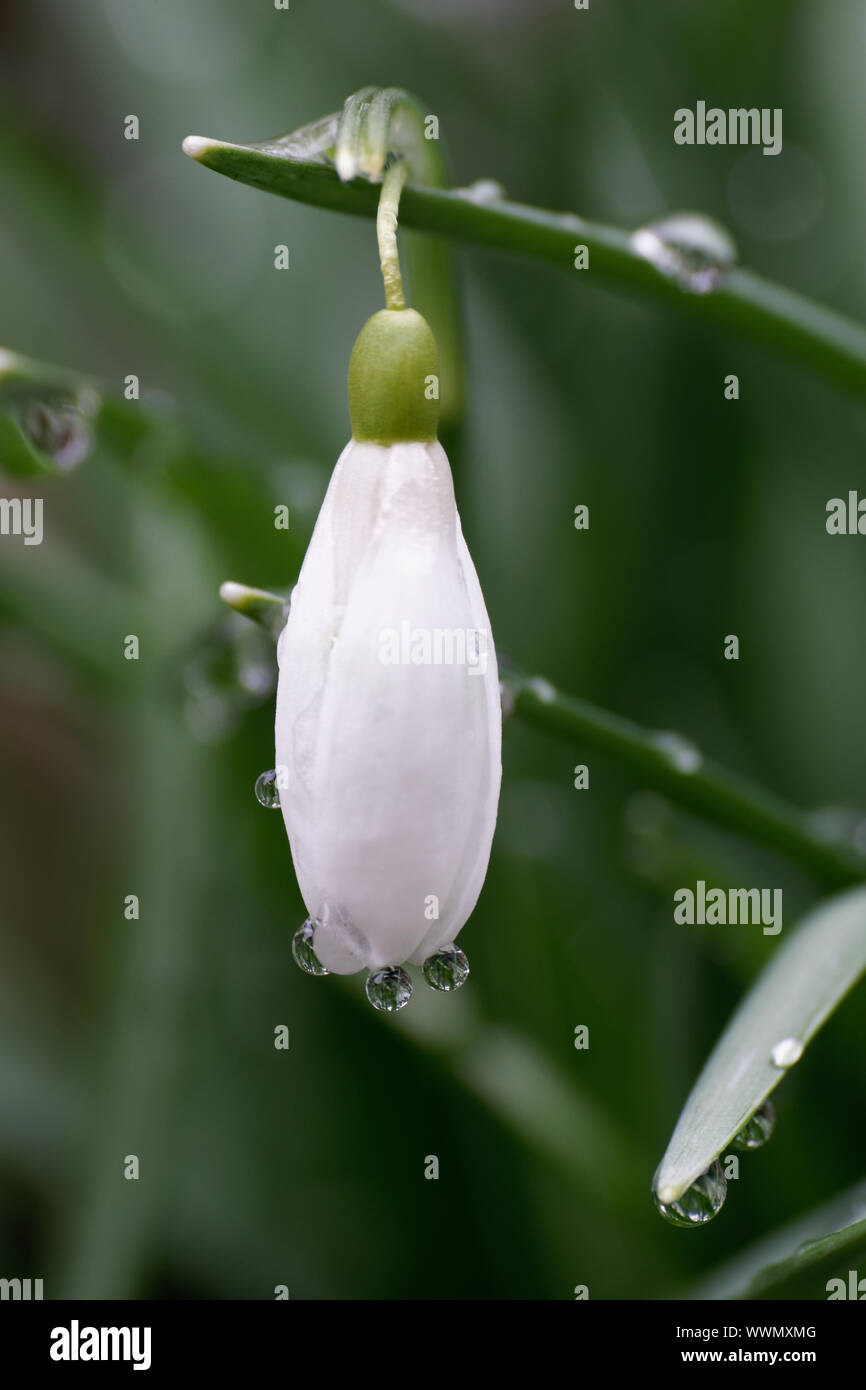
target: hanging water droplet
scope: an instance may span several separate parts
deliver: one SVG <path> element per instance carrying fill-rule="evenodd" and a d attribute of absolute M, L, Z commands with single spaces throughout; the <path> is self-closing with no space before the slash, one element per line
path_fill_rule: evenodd
<path fill-rule="evenodd" d="M 463 985 L 470 972 L 469 962 L 464 952 L 452 943 L 443 947 L 424 961 L 422 968 L 425 980 L 431 988 L 445 992 L 453 991 Z"/>
<path fill-rule="evenodd" d="M 505 681 L 499 681 L 499 688 L 501 713 L 503 720 L 507 719 L 513 714 L 515 707 L 515 698 L 513 690 Z"/>
<path fill-rule="evenodd" d="M 90 453 L 94 439 L 92 417 L 99 411 L 100 401 L 97 393 L 85 388 L 75 396 L 58 396 L 47 400 L 31 399 L 22 406 L 19 418 L 19 426 L 27 441 L 56 468 L 65 472 L 76 468 Z"/>
<path fill-rule="evenodd" d="M 717 288 L 737 258 L 736 246 L 726 229 L 705 215 L 692 213 L 675 213 L 646 225 L 632 234 L 631 245 L 636 254 L 648 261 L 665 277 L 673 280 L 685 293 L 708 294 Z"/>
<path fill-rule="evenodd" d="M 691 1227 L 707 1223 L 718 1213 L 724 1203 L 727 1192 L 727 1181 L 720 1163 L 717 1159 L 681 1196 L 668 1203 L 663 1203 L 654 1190 L 653 1197 L 656 1207 L 665 1220 L 676 1226 Z"/>
<path fill-rule="evenodd" d="M 694 744 L 678 733 L 671 731 L 663 731 L 654 735 L 652 740 L 657 749 L 662 752 L 673 767 L 679 772 L 686 774 L 693 774 L 701 768 L 704 757 Z"/>
<path fill-rule="evenodd" d="M 400 1010 L 408 1003 L 412 993 L 412 982 L 407 973 L 400 967 L 385 967 L 370 974 L 367 979 L 365 987 L 367 998 L 377 1010 L 391 1013 Z"/>
<path fill-rule="evenodd" d="M 771 1055 L 773 1064 L 781 1069 L 785 1069 L 797 1063 L 803 1054 L 803 1045 L 797 1038 L 786 1038 L 775 1045 L 772 1049 Z"/>
<path fill-rule="evenodd" d="M 308 918 L 295 933 L 292 942 L 292 953 L 295 961 L 302 970 L 311 975 L 320 977 L 328 975 L 329 971 L 322 965 L 315 952 L 314 947 L 315 922 Z"/>
<path fill-rule="evenodd" d="M 747 1151 L 761 1147 L 771 1136 L 774 1130 L 776 1119 L 775 1108 L 771 1101 L 767 1100 L 753 1114 L 732 1141 L 734 1147 L 742 1151 Z"/>
<path fill-rule="evenodd" d="M 280 809 L 280 796 L 278 782 L 278 773 L 275 768 L 261 773 L 255 782 L 255 795 L 260 804 L 269 809 Z"/>

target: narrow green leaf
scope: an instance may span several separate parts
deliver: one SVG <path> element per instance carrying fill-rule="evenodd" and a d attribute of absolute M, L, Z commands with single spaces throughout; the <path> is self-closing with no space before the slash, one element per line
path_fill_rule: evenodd
<path fill-rule="evenodd" d="M 788 942 L 782 946 L 734 1014 L 690 1094 L 653 1182 L 657 1196 L 666 1204 L 676 1200 L 719 1155 L 768 1096 L 838 1004 L 866 970 L 866 887 L 860 887 L 825 902 L 807 916 Z"/>
<path fill-rule="evenodd" d="M 803 1299 L 828 1296 L 829 1291 L 837 1296 L 859 1298 L 859 1282 L 858 1267 L 866 1253 L 866 1218 L 823 1238 L 807 1241 L 790 1257 L 761 1271 L 738 1297 L 745 1299 Z M 827 1290 L 830 1279 L 842 1280 L 842 1288 L 837 1284 Z M 855 1274 L 852 1281 L 848 1276 L 852 1270 Z"/>
<path fill-rule="evenodd" d="M 635 249 L 630 231 L 586 220 L 571 213 L 557 213 L 496 198 L 481 198 L 470 190 L 446 190 L 432 178 L 414 175 L 401 198 L 400 218 L 402 227 L 547 260 L 573 275 L 576 243 L 588 248 L 593 283 L 620 285 L 625 291 L 653 297 L 683 312 L 716 323 L 820 370 L 838 383 L 866 396 L 866 330 L 862 325 L 746 269 L 735 266 L 712 294 L 685 294 L 673 279 L 664 277 Z M 234 180 L 301 202 L 372 219 L 376 214 L 379 186 L 360 176 L 340 182 L 326 140 L 336 141 L 339 116 L 335 115 L 293 134 L 259 144 L 237 144 L 190 135 L 182 145 L 186 153 L 203 165 Z M 320 131 L 317 143 L 305 132 Z M 416 304 L 427 315 L 425 304 Z"/>
<path fill-rule="evenodd" d="M 694 1301 L 714 1301 L 750 1298 L 827 1297 L 826 1279 L 834 1274 L 847 1275 L 850 1262 L 866 1252 L 860 1249 L 861 1242 L 865 1245 L 863 1226 L 866 1221 L 866 1181 L 861 1181 L 820 1206 L 764 1236 L 711 1271 L 688 1289 L 684 1296 Z M 825 1258 L 830 1271 L 824 1274 Z"/>

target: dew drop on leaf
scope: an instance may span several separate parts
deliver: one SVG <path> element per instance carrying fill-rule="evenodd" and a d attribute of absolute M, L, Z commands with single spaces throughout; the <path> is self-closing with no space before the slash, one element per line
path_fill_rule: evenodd
<path fill-rule="evenodd" d="M 686 1191 L 673 1201 L 664 1204 L 654 1189 L 653 1196 L 656 1207 L 665 1220 L 676 1226 L 688 1228 L 707 1223 L 717 1214 L 723 1205 L 727 1194 L 727 1181 L 720 1163 L 717 1159 Z"/>
<path fill-rule="evenodd" d="M 694 744 L 678 733 L 664 731 L 653 736 L 653 743 L 676 771 L 686 774 L 692 774 L 698 771 L 702 765 L 703 759 L 701 752 Z"/>
<path fill-rule="evenodd" d="M 785 1069 L 797 1063 L 803 1054 L 803 1045 L 797 1038 L 785 1038 L 773 1046 L 771 1055 L 773 1064 L 781 1069 Z"/>
<path fill-rule="evenodd" d="M 771 1136 L 774 1130 L 776 1121 L 775 1108 L 770 1100 L 763 1103 L 754 1113 L 732 1141 L 734 1147 L 742 1151 L 747 1151 L 761 1147 Z"/>
<path fill-rule="evenodd" d="M 708 217 L 693 213 L 676 213 L 647 224 L 631 234 L 631 245 L 635 253 L 652 264 L 663 276 L 674 281 L 683 292 L 700 295 L 716 290 L 737 259 L 736 246 L 725 228 Z"/>

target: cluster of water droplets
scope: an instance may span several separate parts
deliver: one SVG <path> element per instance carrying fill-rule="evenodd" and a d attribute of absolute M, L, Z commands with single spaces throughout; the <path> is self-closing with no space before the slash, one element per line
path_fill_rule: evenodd
<path fill-rule="evenodd" d="M 716 1216 L 724 1204 L 727 1194 L 727 1179 L 721 1162 L 718 1158 L 678 1197 L 663 1201 L 654 1183 L 653 1199 L 657 1209 L 664 1219 L 673 1225 L 688 1228 L 706 1224 Z M 735 1150 L 746 1152 L 762 1147 L 772 1135 L 776 1120 L 775 1109 L 771 1101 L 766 1100 L 749 1118 L 731 1142 Z M 786 1065 L 791 1065 L 798 1059 L 794 1057 Z"/>
<path fill-rule="evenodd" d="M 389 1013 L 397 1012 L 408 1004 L 413 991 L 412 979 L 402 966 L 385 966 L 369 973 L 365 985 L 366 998 L 379 1011 Z M 469 975 L 469 963 L 465 954 L 457 945 L 451 944 L 443 947 L 424 961 L 422 971 L 426 984 L 438 991 L 449 992 L 460 987 Z M 294 935 L 292 946 L 294 959 L 300 968 L 310 975 L 324 976 L 329 973 L 316 956 L 314 945 L 316 922 L 308 918 Z"/>
<path fill-rule="evenodd" d="M 633 251 L 654 266 L 664 277 L 673 280 L 684 293 L 703 295 L 711 293 L 718 288 L 737 259 L 736 246 L 726 229 L 710 218 L 697 213 L 674 213 L 642 226 L 630 236 Z"/>
<path fill-rule="evenodd" d="M 369 973 L 365 986 L 366 996 L 373 1007 L 382 1012 L 392 1013 L 400 1010 L 409 1002 L 413 989 L 411 977 L 402 966 L 386 966 Z M 470 974 L 469 962 L 464 952 L 453 943 L 445 946 L 424 960 L 421 973 L 429 987 L 440 992 L 451 992 L 462 986 Z M 317 921 L 309 917 L 295 933 L 292 942 L 292 951 L 295 962 L 305 973 L 315 976 L 327 976 L 329 972 L 316 955 L 314 942 Z M 261 773 L 255 782 L 255 797 L 267 809 L 280 809 L 279 769 L 274 768 Z"/>

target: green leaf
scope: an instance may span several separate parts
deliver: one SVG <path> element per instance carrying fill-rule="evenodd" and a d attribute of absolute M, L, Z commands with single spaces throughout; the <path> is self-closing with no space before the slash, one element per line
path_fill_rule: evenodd
<path fill-rule="evenodd" d="M 764 1237 L 711 1272 L 688 1290 L 685 1296 L 691 1300 L 706 1301 L 749 1299 L 795 1299 L 826 1298 L 828 1278 L 842 1277 L 847 1286 L 849 1271 L 866 1257 L 866 1182 L 860 1182 L 816 1209 Z"/>
<path fill-rule="evenodd" d="M 629 292 L 652 297 L 693 316 L 712 321 L 811 366 L 866 397 L 866 328 L 838 313 L 740 267 L 733 267 L 712 294 L 687 294 L 636 251 L 630 231 L 587 220 L 572 213 L 556 213 L 490 196 L 474 188 L 447 190 L 425 170 L 420 174 L 415 168 L 401 198 L 400 219 L 403 227 L 547 260 L 574 276 L 575 244 L 586 246 L 594 283 L 618 285 Z M 362 177 L 340 180 L 332 159 L 341 117 L 335 114 L 286 136 L 260 143 L 239 144 L 193 135 L 183 142 L 184 151 L 202 165 L 242 183 L 307 204 L 369 218 L 376 217 L 379 186 Z M 370 88 L 350 99 L 355 104 L 343 117 L 358 124 L 356 170 L 375 167 L 361 131 L 365 116 L 376 125 Z M 438 340 L 442 331 L 420 297 L 415 304 L 430 320 Z"/>
<path fill-rule="evenodd" d="M 866 969 L 866 887 L 859 887 L 823 903 L 806 917 L 789 941 L 778 952 L 738 1008 L 711 1055 L 687 1101 L 653 1182 L 659 1199 L 667 1204 L 677 1199 L 721 1153 L 784 1076 L 787 1068 L 773 1060 L 774 1050 L 789 1040 L 791 1055 L 803 1049 Z"/>

